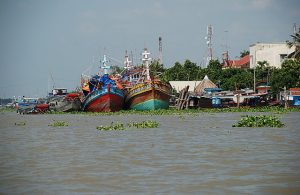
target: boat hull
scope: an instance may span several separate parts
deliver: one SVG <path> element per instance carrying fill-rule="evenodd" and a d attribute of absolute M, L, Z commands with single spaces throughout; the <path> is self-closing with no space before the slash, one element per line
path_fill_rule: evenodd
<path fill-rule="evenodd" d="M 79 111 L 81 108 L 81 102 L 78 94 L 69 94 L 65 96 L 55 96 L 50 98 L 49 103 L 49 109 L 52 111 L 64 112 Z"/>
<path fill-rule="evenodd" d="M 83 104 L 83 111 L 94 112 L 113 112 L 118 111 L 122 109 L 124 104 L 124 94 L 122 90 L 116 87 L 111 87 L 111 89 L 108 85 L 106 88 L 103 88 L 99 90 L 96 90 L 92 92 L 84 99 Z"/>
<path fill-rule="evenodd" d="M 129 90 L 128 95 L 126 99 L 126 104 L 129 109 L 140 110 L 148 110 L 165 109 L 169 108 L 170 92 L 170 86 L 161 82 L 153 82 L 151 83 L 145 83 L 139 84 L 135 86 L 131 89 Z"/>

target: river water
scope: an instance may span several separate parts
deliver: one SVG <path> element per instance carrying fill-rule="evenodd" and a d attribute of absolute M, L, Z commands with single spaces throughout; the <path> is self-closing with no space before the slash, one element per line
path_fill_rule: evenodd
<path fill-rule="evenodd" d="M 287 125 L 283 128 L 233 128 L 232 124 L 237 122 L 246 113 L 219 113 L 215 114 L 203 113 L 193 115 L 173 116 L 140 116 L 134 115 L 112 116 L 95 116 L 64 114 L 60 115 L 19 115 L 14 112 L 0 113 L 0 193 L 7 194 L 300 194 L 300 113 L 290 113 L 278 115 L 282 122 Z M 123 131 L 98 131 L 95 126 L 108 125 L 114 121 L 126 124 L 130 121 L 141 121 L 149 119 L 155 120 L 160 123 L 159 128 L 143 129 L 127 128 Z M 65 121 L 70 125 L 66 127 L 47 126 L 55 121 Z M 259 113 L 247 113 L 254 115 Z"/>

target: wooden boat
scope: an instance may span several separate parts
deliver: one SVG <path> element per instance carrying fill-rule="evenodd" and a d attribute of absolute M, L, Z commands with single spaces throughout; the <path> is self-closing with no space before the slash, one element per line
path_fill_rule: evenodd
<path fill-rule="evenodd" d="M 145 81 L 144 83 L 138 84 L 131 88 L 128 92 L 128 94 L 126 100 L 126 104 L 128 104 L 130 109 L 139 110 L 150 110 L 161 109 L 165 109 L 169 108 L 170 93 L 171 93 L 169 85 L 158 80 L 153 80 L 155 81 Z"/>
<path fill-rule="evenodd" d="M 56 88 L 51 91 L 53 92 L 49 94 L 48 98 L 49 110 L 52 111 L 66 112 L 75 111 L 79 111 L 81 108 L 80 94 L 78 93 L 68 93 L 66 88 Z"/>
<path fill-rule="evenodd" d="M 126 105 L 129 109 L 140 110 L 146 110 L 165 109 L 169 108 L 169 102 L 171 95 L 171 85 L 163 82 L 158 79 L 151 78 L 149 70 L 149 61 L 151 60 L 149 57 L 149 53 L 145 47 L 143 54 L 143 60 L 145 68 L 138 81 L 132 84 L 132 86 L 128 88 L 126 100 L 125 101 Z"/>
<path fill-rule="evenodd" d="M 107 62 L 105 54 L 102 64 L 104 65 L 100 67 L 105 71 L 103 76 L 96 75 L 91 78 L 87 80 L 82 77 L 83 81 L 82 82 L 82 89 L 85 96 L 83 100 L 82 107 L 83 111 L 94 112 L 111 112 L 118 111 L 122 109 L 124 104 L 124 93 L 122 85 L 119 83 L 117 78 L 113 78 L 112 76 L 108 74 L 107 70 L 111 67 L 106 65 Z"/>
<path fill-rule="evenodd" d="M 49 108 L 49 105 L 45 103 L 43 99 L 37 98 L 23 98 L 16 101 L 16 105 L 17 113 L 22 114 L 41 114 L 47 112 Z"/>

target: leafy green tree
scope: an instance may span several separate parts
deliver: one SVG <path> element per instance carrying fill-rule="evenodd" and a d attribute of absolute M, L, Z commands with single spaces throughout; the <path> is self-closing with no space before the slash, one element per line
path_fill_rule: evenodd
<path fill-rule="evenodd" d="M 183 68 L 187 75 L 187 80 L 196 80 L 198 75 L 199 70 L 199 66 L 197 66 L 197 64 L 190 61 L 191 60 L 186 60 L 184 63 Z"/>
<path fill-rule="evenodd" d="M 253 82 L 253 75 L 251 71 L 243 69 L 233 68 L 229 68 L 231 69 L 226 69 L 222 70 L 222 77 L 220 80 L 220 87 L 224 90 L 233 90 L 247 88 L 251 87 Z"/>
<path fill-rule="evenodd" d="M 275 69 L 273 74 L 271 78 L 271 84 L 272 82 L 271 88 L 274 93 L 277 93 L 282 90 L 283 87 L 287 87 L 287 89 L 294 87 L 300 87 L 300 60 L 298 59 L 294 60 L 285 60 L 282 64 L 282 68 L 280 69 Z"/>
<path fill-rule="evenodd" d="M 270 66 L 268 62 L 266 61 L 258 61 L 257 64 L 258 64 L 255 70 L 256 72 L 256 76 L 257 82 L 264 82 L 269 83 L 273 72 L 274 72 L 275 68 Z"/>
<path fill-rule="evenodd" d="M 211 80 L 215 83 L 217 83 L 220 79 L 222 76 L 222 64 L 217 60 L 211 60 L 208 65 L 207 70 L 207 75 L 209 76 L 210 80 Z"/>
<path fill-rule="evenodd" d="M 190 61 L 191 60 L 186 60 L 183 65 L 178 62 L 175 63 L 174 66 L 165 70 L 161 78 L 161 79 L 165 81 L 169 81 L 173 80 L 175 81 L 198 80 L 202 80 L 206 74 L 209 78 L 209 79 L 213 81 L 218 86 L 225 90 L 232 90 L 252 87 L 253 83 L 253 74 L 251 70 L 247 70 L 234 68 L 222 70 L 222 66 L 218 60 L 211 60 L 207 68 L 201 69 L 197 64 Z"/>
<path fill-rule="evenodd" d="M 150 66 L 150 72 L 153 76 L 157 76 L 163 74 L 165 71 L 163 64 L 160 64 L 158 60 L 154 60 L 150 65 L 149 68 Z"/>
<path fill-rule="evenodd" d="M 220 60 L 210 60 L 209 64 L 208 64 L 207 68 L 213 70 L 218 70 L 218 71 L 222 69 L 222 64 L 218 61 Z"/>
<path fill-rule="evenodd" d="M 176 62 L 173 67 L 170 68 L 166 70 L 162 76 L 162 79 L 166 81 L 172 81 L 170 80 L 176 81 L 185 80 L 186 75 L 185 74 L 183 66 L 178 62 Z"/>
<path fill-rule="evenodd" d="M 247 50 L 242 50 L 244 51 L 240 52 L 240 58 L 241 58 L 250 54 L 251 53 Z"/>

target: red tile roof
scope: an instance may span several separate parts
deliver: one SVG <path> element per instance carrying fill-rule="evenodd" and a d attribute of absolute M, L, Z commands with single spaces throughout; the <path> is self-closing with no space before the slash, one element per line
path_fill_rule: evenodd
<path fill-rule="evenodd" d="M 250 61 L 250 55 L 247 55 L 242 58 L 238 60 L 226 60 L 225 65 L 225 67 L 240 68 L 248 66 L 248 65 Z"/>

